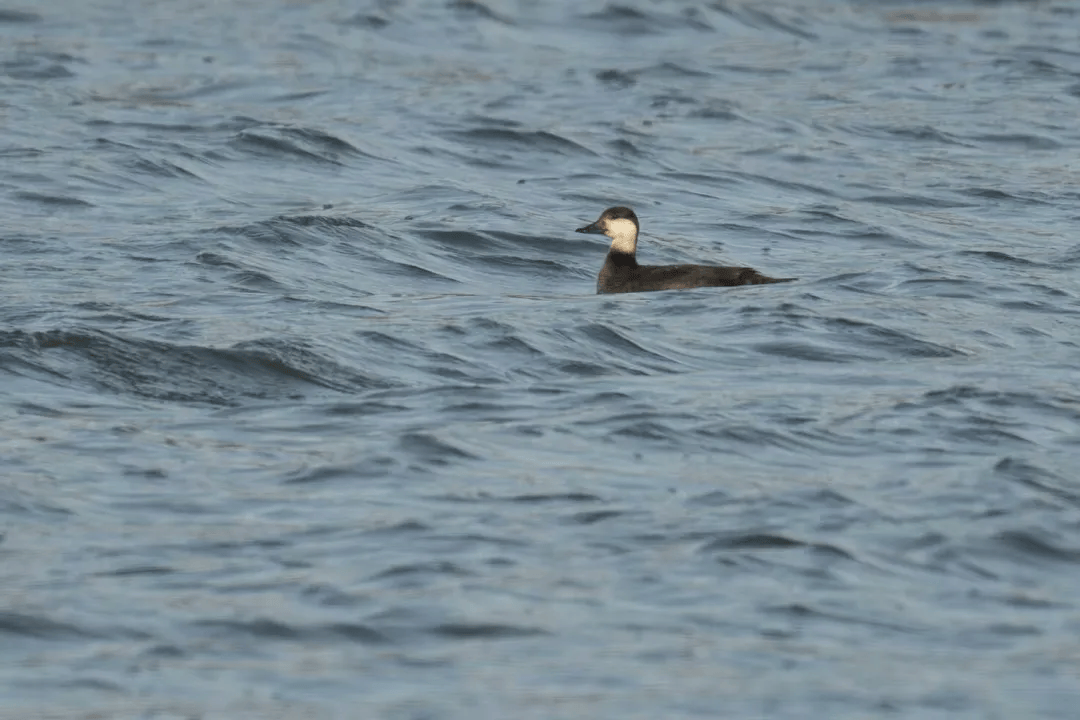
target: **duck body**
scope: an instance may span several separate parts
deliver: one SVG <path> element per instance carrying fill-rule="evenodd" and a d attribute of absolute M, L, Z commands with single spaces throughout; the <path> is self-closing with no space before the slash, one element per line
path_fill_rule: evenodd
<path fill-rule="evenodd" d="M 795 278 L 770 278 L 749 267 L 708 266 L 691 264 L 660 266 L 639 265 L 632 254 L 610 251 L 600 272 L 597 283 L 597 292 L 601 294 L 608 293 L 635 292 L 706 287 L 752 285 L 787 282 Z"/>
<path fill-rule="evenodd" d="M 597 280 L 597 294 L 639 292 L 690 288 L 768 284 L 791 281 L 796 278 L 771 278 L 751 268 L 687 264 L 663 266 L 639 265 L 636 259 L 636 245 L 639 225 L 635 214 L 630 208 L 618 206 L 605 210 L 596 222 L 576 230 L 581 233 L 602 234 L 612 238 L 612 244 Z"/>

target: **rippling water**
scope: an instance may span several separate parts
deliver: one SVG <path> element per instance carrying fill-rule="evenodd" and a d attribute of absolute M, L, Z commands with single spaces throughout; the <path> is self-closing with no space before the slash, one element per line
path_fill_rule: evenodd
<path fill-rule="evenodd" d="M 0 7 L 0 461 L 0 717 L 161 718 L 1074 718 L 1080 695 L 1080 428 L 1077 203 L 1080 192 L 1080 5 L 1074 2 L 932 3 L 451 0 L 53 2 Z M 605 240 L 571 232 L 610 204 L 631 204 L 643 220 L 642 261 L 743 264 L 800 281 L 784 285 L 611 296 L 593 294 Z"/>

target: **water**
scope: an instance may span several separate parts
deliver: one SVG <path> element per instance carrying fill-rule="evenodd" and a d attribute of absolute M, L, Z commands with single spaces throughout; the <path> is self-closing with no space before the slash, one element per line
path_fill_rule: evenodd
<path fill-rule="evenodd" d="M 0 520 L 0 716 L 54 718 L 1073 718 L 1080 695 L 1080 394 L 1077 390 L 1080 58 L 1077 3 L 583 2 L 396 0 L 147 3 L 54 1 L 0 8 Z M 571 231 L 614 203 L 634 206 L 643 223 L 642 261 L 743 264 L 800 281 L 784 285 L 615 296 L 593 295 L 605 243 Z"/>

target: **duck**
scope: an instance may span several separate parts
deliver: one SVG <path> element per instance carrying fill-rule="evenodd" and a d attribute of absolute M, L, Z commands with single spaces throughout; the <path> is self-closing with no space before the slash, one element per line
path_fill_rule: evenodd
<path fill-rule="evenodd" d="M 597 294 L 656 291 L 705 287 L 720 287 L 791 282 L 798 278 L 771 278 L 750 267 L 731 267 L 690 264 L 660 266 L 640 265 L 635 258 L 640 224 L 632 208 L 616 205 L 605 210 L 595 222 L 576 229 L 578 233 L 605 235 L 613 240 L 597 280 Z"/>

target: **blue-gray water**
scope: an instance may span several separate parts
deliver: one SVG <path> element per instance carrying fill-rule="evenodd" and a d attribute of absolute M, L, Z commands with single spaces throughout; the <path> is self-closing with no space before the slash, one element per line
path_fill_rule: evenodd
<path fill-rule="evenodd" d="M 824 0 L 741 2 L 379 0 L 172 2 L 45 0 L 0 9 L 0 718 L 764 718 L 1075 718 L 1080 697 L 1080 214 L 1080 3 L 883 3 Z M 611 204 L 631 204 L 643 220 L 642 261 L 743 264 L 800 281 L 783 285 L 600 297 L 593 293 L 605 239 L 571 232 Z"/>

